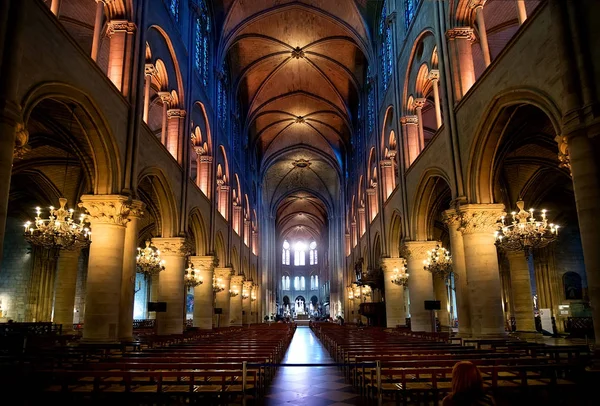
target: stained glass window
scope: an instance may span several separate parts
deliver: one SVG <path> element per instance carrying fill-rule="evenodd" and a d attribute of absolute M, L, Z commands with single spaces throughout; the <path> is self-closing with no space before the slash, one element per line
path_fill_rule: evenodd
<path fill-rule="evenodd" d="M 204 0 L 199 0 L 197 10 L 198 15 L 196 19 L 195 34 L 195 66 L 199 73 L 204 87 L 208 86 L 209 76 L 210 71 L 209 66 L 209 49 L 210 21 L 207 8 Z"/>
<path fill-rule="evenodd" d="M 373 80 L 370 65 L 367 74 L 367 80 L 369 88 L 368 92 L 367 111 L 367 133 L 370 134 L 373 129 L 375 120 L 375 87 L 373 84 Z"/>
<path fill-rule="evenodd" d="M 405 0 L 405 24 L 407 28 L 410 24 L 414 18 L 416 11 L 416 7 L 419 1 L 420 0 Z"/>
<path fill-rule="evenodd" d="M 393 63 L 392 40 L 392 34 L 391 27 L 387 22 L 387 9 L 385 4 L 384 4 L 380 18 L 379 32 L 381 39 L 380 57 L 381 63 L 381 83 L 382 95 L 388 88 L 392 75 Z"/>
<path fill-rule="evenodd" d="M 170 0 L 169 7 L 171 13 L 175 20 L 178 21 L 179 15 L 179 0 Z"/>
<path fill-rule="evenodd" d="M 228 84 L 227 75 L 227 68 L 228 67 L 224 66 L 223 71 L 218 83 L 218 98 L 217 102 L 218 106 L 218 113 L 219 123 L 224 130 L 226 126 L 228 108 L 227 101 L 227 82 Z"/>

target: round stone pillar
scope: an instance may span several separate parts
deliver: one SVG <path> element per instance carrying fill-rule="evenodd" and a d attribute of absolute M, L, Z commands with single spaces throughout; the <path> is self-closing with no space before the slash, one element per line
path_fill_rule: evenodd
<path fill-rule="evenodd" d="M 74 309 L 78 270 L 79 258 L 81 250 L 79 248 L 75 250 L 61 250 L 58 259 L 55 283 L 54 312 L 53 322 L 57 324 L 61 324 L 63 334 L 73 332 L 73 323 Z"/>
<path fill-rule="evenodd" d="M 470 336 L 472 331 L 471 328 L 471 322 L 470 305 L 467 286 L 467 282 L 465 258 L 463 235 L 459 230 L 461 216 L 453 209 L 444 211 L 444 220 L 448 227 L 450 243 L 450 252 L 452 256 L 452 261 L 453 271 L 455 275 L 455 293 L 457 310 L 459 334 L 464 337 Z"/>
<path fill-rule="evenodd" d="M 433 249 L 441 243 L 435 241 L 412 241 L 404 243 L 409 252 L 407 259 L 407 271 L 409 274 L 408 288 L 410 292 L 410 297 L 411 331 L 421 331 L 432 332 L 431 317 L 431 311 L 425 310 L 424 301 L 434 299 L 433 282 L 431 273 L 425 270 L 423 262 L 428 258 L 428 251 Z"/>
<path fill-rule="evenodd" d="M 460 230 L 463 234 L 468 294 L 470 305 L 472 334 L 477 337 L 490 336 L 500 336 L 505 334 L 498 259 L 494 233 L 497 229 L 497 223 L 504 212 L 504 206 L 500 204 L 468 204 L 461 206 L 458 210 L 461 216 Z"/>
<path fill-rule="evenodd" d="M 135 200 L 131 202 L 131 209 L 128 217 L 129 221 L 126 226 L 124 251 L 123 256 L 123 268 L 121 286 L 121 295 L 119 321 L 119 339 L 122 341 L 131 341 L 133 338 L 133 317 L 135 289 L 137 249 L 139 222 L 143 214 L 144 203 L 140 201 Z"/>
<path fill-rule="evenodd" d="M 406 319 L 406 314 L 404 304 L 404 294 L 405 286 L 392 283 L 392 280 L 397 272 L 401 271 L 404 265 L 402 258 L 382 258 L 382 265 L 384 276 L 385 302 L 386 310 L 386 324 L 388 328 L 393 328 L 399 325 L 405 325 Z"/>
<path fill-rule="evenodd" d="M 253 281 L 243 281 L 242 300 L 242 323 L 245 325 L 252 323 L 251 318 L 251 295 L 253 287 Z"/>
<path fill-rule="evenodd" d="M 527 259 L 523 251 L 508 251 L 506 253 L 510 266 L 510 276 L 514 309 L 513 313 L 515 320 L 517 331 L 528 332 L 536 332 L 534 314 L 529 267 Z"/>
<path fill-rule="evenodd" d="M 243 288 L 244 276 L 242 275 L 236 275 L 231 278 L 230 288 L 231 292 L 230 297 L 230 326 L 242 326 L 242 292 Z"/>
<path fill-rule="evenodd" d="M 183 332 L 184 321 L 185 291 L 184 280 L 186 247 L 185 238 L 179 237 L 174 237 L 170 238 L 153 238 L 152 242 L 155 247 L 160 250 L 160 256 L 165 262 L 165 269 L 159 273 L 159 281 L 158 302 L 166 302 L 166 312 L 160 312 L 156 314 L 157 332 L 158 335 L 180 334 Z"/>
<path fill-rule="evenodd" d="M 208 330 L 212 330 L 213 300 L 213 279 L 214 257 L 210 256 L 193 256 L 189 258 L 195 270 L 204 282 L 194 288 L 193 326 L 197 328 Z"/>
<path fill-rule="evenodd" d="M 229 294 L 231 278 L 232 268 L 215 268 L 214 272 L 214 276 L 218 284 L 223 284 L 224 290 L 216 293 L 215 308 L 221 308 L 221 314 L 216 316 L 216 322 L 217 327 L 230 327 L 230 294 Z"/>
<path fill-rule="evenodd" d="M 124 247 L 127 218 L 130 209 L 128 197 L 118 195 L 83 195 L 80 205 L 86 208 L 89 214 L 87 218 L 91 225 L 92 232 L 86 286 L 86 295 L 83 337 L 83 342 L 117 342 L 118 332 Z"/>
<path fill-rule="evenodd" d="M 440 301 L 440 310 L 436 311 L 439 322 L 442 328 L 447 327 L 451 327 L 450 312 L 450 300 L 448 293 L 448 288 L 446 279 L 439 276 L 433 276 L 433 284 L 435 300 Z M 444 328 L 443 331 L 447 331 Z"/>
<path fill-rule="evenodd" d="M 150 278 L 150 302 L 157 302 L 158 300 L 159 284 L 159 275 L 157 274 L 153 274 Z M 148 312 L 148 319 L 156 319 L 156 312 Z"/>

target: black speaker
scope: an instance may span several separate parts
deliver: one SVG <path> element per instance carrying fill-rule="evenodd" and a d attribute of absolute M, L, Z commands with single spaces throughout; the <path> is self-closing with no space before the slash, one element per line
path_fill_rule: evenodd
<path fill-rule="evenodd" d="M 167 303 L 165 302 L 148 302 L 148 311 L 151 312 L 166 312 L 167 307 Z"/>
<path fill-rule="evenodd" d="M 214 308 L 214 314 L 222 314 L 222 308 Z"/>
<path fill-rule="evenodd" d="M 425 310 L 441 310 L 441 303 L 440 301 L 432 300 L 425 300 L 424 303 Z"/>

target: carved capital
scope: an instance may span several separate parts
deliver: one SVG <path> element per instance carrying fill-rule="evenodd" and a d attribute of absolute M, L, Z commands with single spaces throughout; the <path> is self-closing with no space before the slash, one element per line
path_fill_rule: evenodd
<path fill-rule="evenodd" d="M 450 209 L 443 212 L 443 222 L 450 228 L 457 229 L 460 227 L 461 221 L 461 214 L 454 209 Z"/>
<path fill-rule="evenodd" d="M 212 157 L 208 155 L 201 155 L 200 158 L 200 162 L 203 163 L 212 163 Z"/>
<path fill-rule="evenodd" d="M 483 8 L 485 0 L 469 0 L 468 6 L 472 9 L 475 9 L 480 7 Z"/>
<path fill-rule="evenodd" d="M 389 159 L 384 159 L 386 160 L 381 160 L 380 163 L 381 167 L 384 168 L 388 167 L 392 167 L 393 165 L 392 161 Z"/>
<path fill-rule="evenodd" d="M 136 25 L 132 22 L 125 20 L 112 20 L 107 23 L 107 29 L 106 36 L 110 37 L 118 32 L 124 32 L 128 34 L 133 34 L 136 30 Z"/>
<path fill-rule="evenodd" d="M 231 287 L 236 286 L 241 288 L 243 286 L 244 280 L 244 275 L 236 275 L 231 277 Z"/>
<path fill-rule="evenodd" d="M 186 114 L 186 111 L 182 109 L 170 109 L 168 110 L 167 111 L 167 118 L 170 119 L 177 119 L 184 118 Z"/>
<path fill-rule="evenodd" d="M 559 168 L 566 168 L 572 177 L 570 157 L 568 146 L 568 138 L 564 136 L 558 135 L 554 138 L 558 145 L 558 150 Z"/>
<path fill-rule="evenodd" d="M 145 66 L 145 75 L 148 76 L 155 76 L 157 73 L 158 72 L 154 64 L 148 63 L 146 63 Z"/>
<path fill-rule="evenodd" d="M 403 258 L 382 258 L 381 261 L 381 266 L 384 273 L 386 274 L 394 272 L 394 269 L 402 269 L 404 265 L 405 267 L 405 261 L 407 261 Z"/>
<path fill-rule="evenodd" d="M 171 103 L 172 99 L 172 96 L 170 92 L 161 91 L 157 93 L 158 97 L 160 97 L 161 101 L 164 103 Z"/>
<path fill-rule="evenodd" d="M 426 99 L 424 98 L 416 98 L 413 103 L 416 109 L 420 109 L 425 105 Z"/>
<path fill-rule="evenodd" d="M 28 145 L 29 133 L 24 124 L 22 123 L 17 123 L 15 133 L 16 131 L 15 146 L 13 153 L 14 159 L 22 159 L 26 153 L 30 151 L 31 147 Z"/>
<path fill-rule="evenodd" d="M 437 241 L 408 241 L 404 243 L 407 251 L 408 250 L 410 258 L 417 260 L 426 259 L 428 255 L 428 251 L 434 249 L 437 245 L 441 245 L 441 243 Z"/>
<path fill-rule="evenodd" d="M 184 237 L 178 237 L 164 238 L 158 237 L 160 238 L 153 238 L 152 242 L 155 247 L 160 250 L 162 256 L 178 256 L 183 257 L 189 255 L 189 246 Z"/>
<path fill-rule="evenodd" d="M 190 256 L 190 261 L 193 265 L 196 270 L 203 271 L 213 272 L 215 264 L 215 258 L 212 256 Z"/>
<path fill-rule="evenodd" d="M 130 211 L 128 217 L 142 218 L 145 214 L 144 210 L 146 205 L 142 201 L 136 200 L 132 200 L 130 204 Z"/>
<path fill-rule="evenodd" d="M 431 70 L 428 75 L 428 79 L 433 81 L 435 80 L 439 80 L 439 70 L 435 69 L 433 70 Z"/>
<path fill-rule="evenodd" d="M 473 29 L 469 27 L 457 27 L 459 28 L 454 28 L 449 30 L 446 32 L 446 36 L 449 40 L 462 39 L 466 39 L 470 41 L 474 41 L 475 37 Z"/>
<path fill-rule="evenodd" d="M 412 125 L 417 125 L 418 123 L 418 117 L 415 115 L 411 115 L 409 116 L 405 116 L 401 119 L 403 124 Z"/>
<path fill-rule="evenodd" d="M 471 234 L 480 233 L 493 234 L 498 228 L 498 222 L 504 214 L 504 204 L 468 204 L 466 205 L 462 205 L 458 210 L 461 216 L 459 230 L 463 234 Z"/>
<path fill-rule="evenodd" d="M 243 290 L 247 293 L 251 292 L 254 286 L 253 282 L 251 281 L 244 281 L 243 284 Z"/>
<path fill-rule="evenodd" d="M 224 268 L 215 268 L 214 271 L 214 277 L 217 279 L 221 278 L 221 279 L 225 280 L 229 280 L 232 276 L 233 270 L 234 269 L 230 267 L 226 267 Z"/>
<path fill-rule="evenodd" d="M 85 208 L 88 214 L 87 219 L 92 225 L 97 224 L 111 224 L 123 226 L 127 224 L 131 208 L 131 200 L 127 196 L 119 195 L 83 195 L 78 206 Z"/>

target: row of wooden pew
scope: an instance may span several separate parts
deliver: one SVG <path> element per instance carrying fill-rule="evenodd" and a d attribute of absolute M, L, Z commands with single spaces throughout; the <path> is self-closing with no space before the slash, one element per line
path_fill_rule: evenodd
<path fill-rule="evenodd" d="M 438 404 L 451 389 L 452 368 L 457 361 L 467 360 L 477 364 L 482 373 L 485 386 L 497 397 L 509 399 L 513 396 L 520 399 L 525 395 L 542 394 L 552 399 L 559 393 L 565 393 L 562 389 L 582 387 L 589 379 L 584 369 L 591 359 L 590 347 L 577 345 L 555 346 L 504 338 L 489 340 L 470 339 L 466 342 L 453 343 L 451 338 L 441 334 L 369 327 L 343 326 L 331 323 L 315 323 L 311 327 L 338 364 L 342 364 L 348 380 L 364 395 L 370 398 L 391 398 L 402 404 Z"/>
<path fill-rule="evenodd" d="M 115 401 L 127 404 L 183 404 L 200 402 L 204 404 L 230 404 L 243 403 L 246 399 L 259 399 L 276 371 L 274 365 L 281 361 L 295 330 L 295 324 L 258 324 L 240 328 L 230 328 L 211 331 L 199 331 L 194 335 L 161 340 L 160 345 L 155 342 L 131 346 L 79 345 L 71 347 L 59 347 L 23 357 L 2 369 L 1 382 L 22 393 L 34 404 L 43 401 L 75 403 L 90 401 L 98 402 Z"/>

